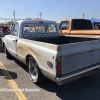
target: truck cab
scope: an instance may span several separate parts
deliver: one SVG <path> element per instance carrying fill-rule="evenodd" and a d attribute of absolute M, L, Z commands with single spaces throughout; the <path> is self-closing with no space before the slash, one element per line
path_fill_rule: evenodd
<path fill-rule="evenodd" d="M 59 27 L 61 35 L 71 36 L 86 37 L 92 38 L 97 37 L 95 38 L 100 37 L 100 31 L 98 30 L 94 30 L 93 24 L 92 24 L 90 20 L 86 19 L 71 19 L 67 20 L 61 21 Z"/>

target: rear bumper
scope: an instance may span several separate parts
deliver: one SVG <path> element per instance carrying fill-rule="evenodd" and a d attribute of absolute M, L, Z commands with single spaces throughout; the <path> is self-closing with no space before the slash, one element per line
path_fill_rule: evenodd
<path fill-rule="evenodd" d="M 70 74 L 63 75 L 59 77 L 56 78 L 56 81 L 58 85 L 63 85 L 72 81 L 76 80 L 85 76 L 88 76 L 96 72 L 96 69 L 100 67 L 100 63 L 92 66 L 90 66 L 89 67 L 79 70 L 78 70 L 74 72 L 68 73 Z"/>

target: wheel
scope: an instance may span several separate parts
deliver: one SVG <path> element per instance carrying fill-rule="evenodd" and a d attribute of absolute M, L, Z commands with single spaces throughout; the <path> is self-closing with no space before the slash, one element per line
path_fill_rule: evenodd
<path fill-rule="evenodd" d="M 44 81 L 45 79 L 45 78 L 41 72 L 35 60 L 31 57 L 29 57 L 28 64 L 28 70 L 30 78 L 31 79 L 33 83 L 39 83 Z"/>
<path fill-rule="evenodd" d="M 4 51 L 6 55 L 6 56 L 8 59 L 12 57 L 8 51 L 5 44 L 4 45 Z"/>

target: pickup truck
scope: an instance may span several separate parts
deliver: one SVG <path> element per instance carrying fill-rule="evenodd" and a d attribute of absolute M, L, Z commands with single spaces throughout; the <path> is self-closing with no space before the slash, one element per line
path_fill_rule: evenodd
<path fill-rule="evenodd" d="M 4 48 L 5 53 L 8 59 L 9 58 L 12 56 L 14 57 L 23 63 L 26 64 L 28 69 L 29 75 L 33 83 L 38 83 L 42 82 L 47 78 L 52 80 L 58 84 L 58 85 L 62 85 L 85 76 L 93 74 L 100 66 L 100 40 L 98 39 L 89 38 L 75 37 L 60 36 L 58 25 L 55 21 L 51 21 L 41 20 L 43 21 L 35 20 L 19 20 L 21 21 L 16 21 L 13 27 L 13 30 L 11 34 L 6 36 L 2 38 L 2 44 Z"/>
<path fill-rule="evenodd" d="M 70 36 L 79 37 L 83 37 L 96 38 L 100 38 L 100 30 L 95 30 L 92 23 L 91 24 L 91 20 L 85 19 L 71 19 L 67 20 L 64 20 L 60 22 L 59 26 L 61 35 Z"/>

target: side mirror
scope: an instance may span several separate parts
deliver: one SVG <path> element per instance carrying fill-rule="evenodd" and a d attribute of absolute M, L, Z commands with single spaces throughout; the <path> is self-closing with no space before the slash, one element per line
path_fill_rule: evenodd
<path fill-rule="evenodd" d="M 17 32 L 17 30 L 14 30 L 14 32 Z"/>

